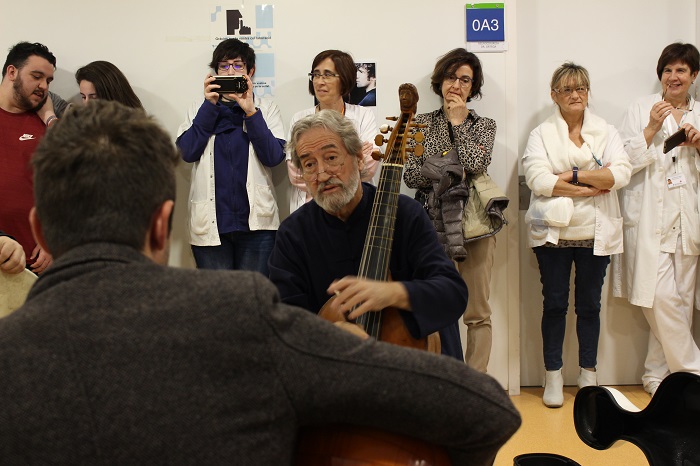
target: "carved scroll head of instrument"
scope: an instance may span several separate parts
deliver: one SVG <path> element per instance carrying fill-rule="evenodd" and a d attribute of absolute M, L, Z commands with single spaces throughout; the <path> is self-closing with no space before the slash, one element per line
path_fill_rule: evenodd
<path fill-rule="evenodd" d="M 419 98 L 417 88 L 413 84 L 409 83 L 404 83 L 399 86 L 399 95 L 401 111 L 406 112 L 415 113 L 417 109 L 417 105 Z"/>

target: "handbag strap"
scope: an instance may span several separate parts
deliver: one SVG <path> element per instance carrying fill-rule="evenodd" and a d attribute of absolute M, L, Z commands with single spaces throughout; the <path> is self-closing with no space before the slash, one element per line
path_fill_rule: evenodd
<path fill-rule="evenodd" d="M 441 106 L 440 110 L 442 114 L 445 118 L 447 122 L 448 127 L 448 131 L 450 140 L 453 147 L 456 148 L 454 132 L 452 123 L 450 121 L 447 117 L 444 112 L 444 108 Z M 473 128 L 475 124 L 481 117 L 477 116 L 476 118 L 473 118 L 471 123 L 467 129 L 468 132 Z M 471 119 L 472 113 L 473 112 L 469 111 L 467 119 Z"/>

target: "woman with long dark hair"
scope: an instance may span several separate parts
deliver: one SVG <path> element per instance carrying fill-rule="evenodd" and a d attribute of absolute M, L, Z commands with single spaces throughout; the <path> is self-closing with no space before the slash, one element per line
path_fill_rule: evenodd
<path fill-rule="evenodd" d="M 84 103 L 88 103 L 90 100 L 97 99 L 116 101 L 128 107 L 143 109 L 142 103 L 132 88 L 124 74 L 112 63 L 105 61 L 95 61 L 78 69 L 75 75 L 76 80 L 79 86 L 81 98 Z"/>

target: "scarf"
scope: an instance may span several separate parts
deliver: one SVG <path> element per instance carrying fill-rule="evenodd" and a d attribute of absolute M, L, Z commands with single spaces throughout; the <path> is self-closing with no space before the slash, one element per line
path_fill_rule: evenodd
<path fill-rule="evenodd" d="M 562 116 L 558 105 L 553 113 L 541 126 L 542 139 L 552 167 L 555 174 L 562 173 L 576 166 L 582 169 L 590 169 L 594 167 L 587 163 L 583 163 L 579 160 L 571 160 L 570 155 L 570 143 L 568 125 Z M 608 136 L 608 126 L 605 120 L 595 115 L 586 108 L 584 114 L 581 132 L 582 137 L 596 157 L 601 160 L 603 167 L 608 161 L 602 159 L 606 147 Z M 597 163 L 591 158 L 588 162 Z"/>

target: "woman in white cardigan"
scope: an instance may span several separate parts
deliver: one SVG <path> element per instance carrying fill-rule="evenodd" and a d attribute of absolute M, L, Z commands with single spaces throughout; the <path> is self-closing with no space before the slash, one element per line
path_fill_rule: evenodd
<path fill-rule="evenodd" d="M 561 407 L 563 403 L 562 352 L 568 306 L 569 286 L 572 264 L 576 265 L 575 294 L 576 327 L 579 345 L 579 387 L 597 385 L 596 368 L 600 321 L 599 317 L 602 286 L 611 254 L 622 253 L 622 221 L 616 191 L 629 182 L 631 167 L 617 130 L 587 109 L 590 80 L 586 68 L 567 62 L 554 72 L 551 82 L 551 97 L 556 105 L 552 116 L 531 132 L 523 158 L 523 166 L 527 184 L 532 191 L 531 203 L 526 216 L 529 244 L 537 256 L 543 288 L 543 313 L 542 322 L 543 352 L 546 372 L 543 402 L 547 407 Z"/>

